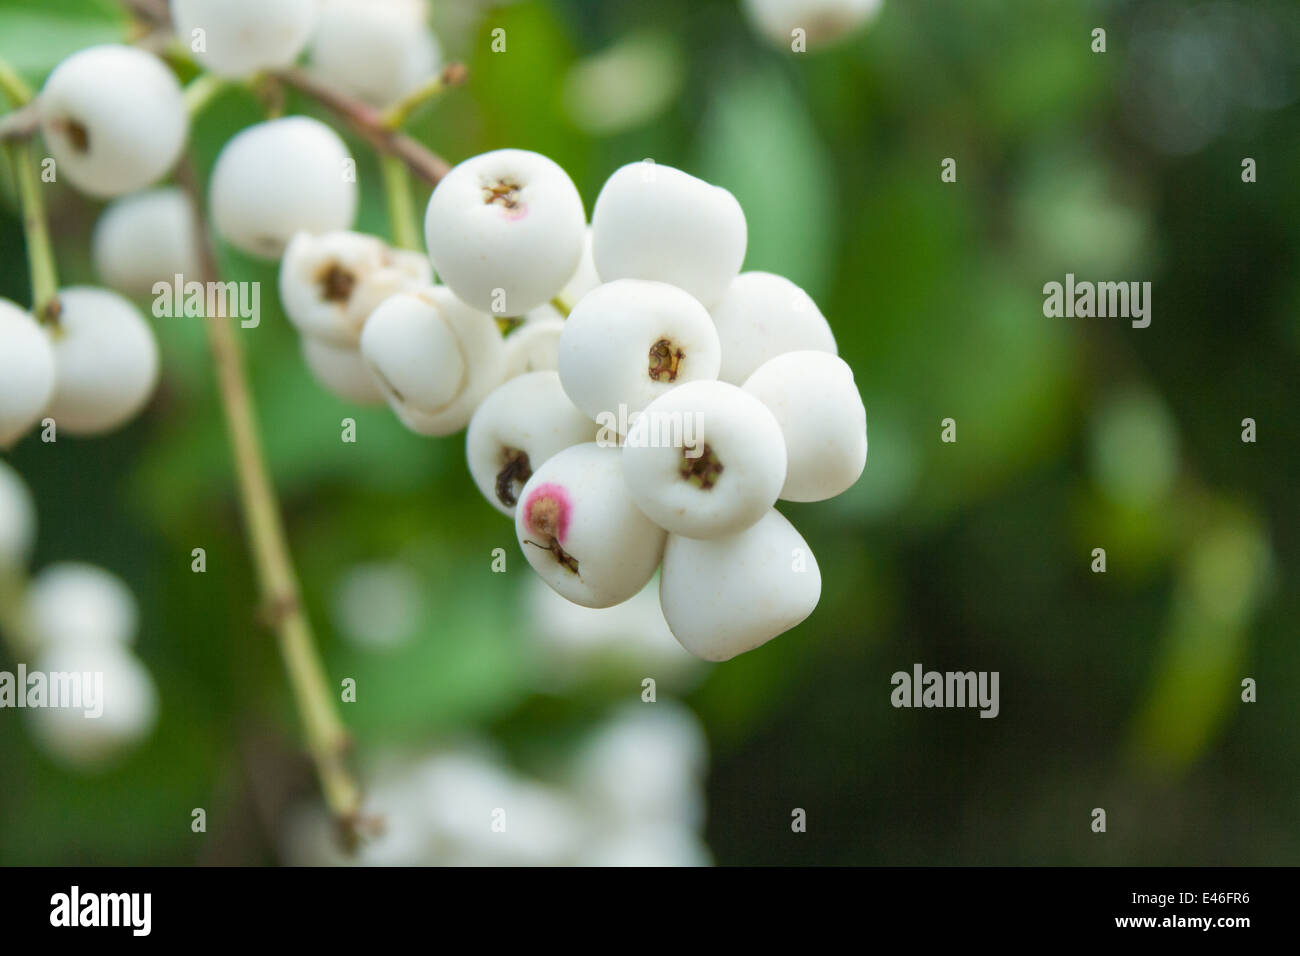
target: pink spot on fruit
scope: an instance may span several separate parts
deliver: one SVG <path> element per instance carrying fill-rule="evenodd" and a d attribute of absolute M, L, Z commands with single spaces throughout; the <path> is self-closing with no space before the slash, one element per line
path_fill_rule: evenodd
<path fill-rule="evenodd" d="M 566 537 L 572 510 L 572 503 L 567 489 L 560 485 L 552 483 L 542 483 L 530 493 L 524 503 L 524 515 L 526 527 L 538 534 L 563 542 Z"/>

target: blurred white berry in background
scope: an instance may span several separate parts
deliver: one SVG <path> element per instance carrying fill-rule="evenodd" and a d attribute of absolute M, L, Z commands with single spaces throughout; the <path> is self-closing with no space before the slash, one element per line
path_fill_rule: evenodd
<path fill-rule="evenodd" d="M 25 600 L 30 631 L 42 647 L 76 644 L 80 645 L 122 647 L 133 642 L 138 622 L 138 610 L 134 596 L 120 578 L 108 571 L 90 564 L 78 562 L 62 562 L 47 566 L 31 581 Z"/>
<path fill-rule="evenodd" d="M 35 541 L 37 521 L 35 504 L 30 491 L 18 473 L 5 462 L 0 461 L 0 575 L 22 567 L 28 559 Z"/>
<path fill-rule="evenodd" d="M 790 51 L 795 38 L 792 32 L 797 29 L 804 31 L 807 51 L 811 52 L 845 38 L 875 18 L 881 10 L 883 0 L 742 0 L 742 8 L 756 30 L 777 47 Z"/>
<path fill-rule="evenodd" d="M 61 62 L 48 77 L 38 99 L 42 135 L 56 163 L 57 174 L 83 192 L 103 199 L 147 187 L 165 175 L 179 158 L 186 141 L 189 120 L 180 86 L 171 71 L 153 54 L 128 46 L 104 45 L 84 49 Z"/>
<path fill-rule="evenodd" d="M 359 199 L 353 160 L 344 141 L 328 126 L 310 117 L 289 116 L 253 125 L 239 132 L 224 145 L 214 165 L 209 186 L 209 201 L 214 227 L 225 240 L 248 254 L 264 258 L 278 258 L 294 235 L 300 232 L 323 233 L 351 228 Z"/>
<path fill-rule="evenodd" d="M 18 440 L 42 417 L 55 388 L 55 356 L 49 337 L 44 329 L 28 312 L 8 300 L 0 299 L 0 383 L 0 449 L 7 448 Z"/>
<path fill-rule="evenodd" d="M 368 370 L 358 347 L 337 347 L 313 336 L 303 335 L 300 340 L 301 351 L 305 364 L 315 380 L 327 391 L 346 401 L 364 405 L 375 405 L 384 403 L 384 396 Z"/>
<path fill-rule="evenodd" d="M 405 643 L 416 633 L 424 609 L 423 586 L 412 568 L 397 562 L 357 564 L 345 573 L 336 588 L 334 608 L 336 626 L 341 634 L 356 646 L 374 648 L 392 647 Z"/>
<path fill-rule="evenodd" d="M 304 49 L 314 25 L 318 0 L 171 0 L 170 10 L 177 37 L 203 66 L 215 73 L 235 78 L 246 77 L 256 72 L 290 66 Z"/>
<path fill-rule="evenodd" d="M 586 232 L 586 219 L 581 197 L 567 173 L 549 158 L 526 150 L 502 149 L 475 156 L 455 166 L 437 185 L 427 207 L 425 225 L 427 249 L 439 278 L 460 298 L 476 309 L 501 317 L 520 316 L 553 298 L 575 276 L 580 264 Z"/>
<path fill-rule="evenodd" d="M 188 196 L 178 187 L 165 187 L 132 194 L 113 201 L 102 212 L 93 231 L 91 249 L 95 271 L 105 284 L 125 295 L 135 297 L 149 295 L 157 282 L 173 283 L 177 274 L 192 280 L 200 274 L 197 223 L 194 208 Z"/>
<path fill-rule="evenodd" d="M 338 88 L 378 108 L 390 105 L 438 73 L 442 66 L 442 55 L 436 39 L 428 25 L 428 4 L 423 0 L 321 0 L 321 8 L 309 48 L 312 69 Z"/>
<path fill-rule="evenodd" d="M 109 290 L 76 286 L 59 292 L 61 309 L 57 324 L 49 328 L 55 359 L 55 387 L 47 412 L 59 429 L 71 434 L 86 435 L 106 433 L 126 423 L 142 409 L 153 393 L 159 374 L 159 348 L 152 328 L 132 302 Z"/>

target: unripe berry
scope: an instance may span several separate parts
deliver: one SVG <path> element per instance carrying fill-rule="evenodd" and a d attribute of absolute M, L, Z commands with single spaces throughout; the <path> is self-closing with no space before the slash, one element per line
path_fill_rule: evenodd
<path fill-rule="evenodd" d="M 30 314 L 8 300 L 0 299 L 0 449 L 9 448 L 40 419 L 55 388 L 55 364 L 54 353 L 47 334 Z"/>
<path fill-rule="evenodd" d="M 662 609 L 674 635 L 686 649 L 707 661 L 724 661 L 760 645 L 799 624 L 811 614 L 820 597 L 821 584 L 820 571 L 808 545 L 789 521 L 774 509 L 756 524 L 734 536 L 704 541 L 670 534 L 665 552 L 660 584 Z"/>
<path fill-rule="evenodd" d="M 179 84 L 168 68 L 153 54 L 131 47 L 105 44 L 83 50 L 62 61 L 48 77 L 38 99 L 42 134 L 56 164 L 56 172 L 79 190 L 103 199 L 142 189 L 164 176 L 175 164 L 186 142 L 188 116 Z"/>
<path fill-rule="evenodd" d="M 341 89 L 378 108 L 387 106 L 414 90 L 440 70 L 442 57 L 438 44 L 427 23 L 427 4 L 420 0 L 325 0 L 310 45 L 310 58 L 313 70 Z"/>
<path fill-rule="evenodd" d="M 612 416 L 621 423 L 620 406 L 626 407 L 628 418 L 664 393 L 687 382 L 715 379 L 721 362 L 719 341 L 712 321 L 703 306 L 683 290 L 660 282 L 626 279 L 603 284 L 579 301 L 565 322 L 559 345 L 558 370 L 565 389 L 574 403 L 594 420 Z"/>
<path fill-rule="evenodd" d="M 627 278 L 655 280 L 680 287 L 708 307 L 718 300 L 742 267 L 747 241 L 747 229 L 742 208 L 731 193 L 679 170 L 647 161 L 626 165 L 612 174 L 600 192 L 592 213 L 592 248 L 595 267 L 604 282 Z"/>
<path fill-rule="evenodd" d="M 5 462 L 0 461 L 0 577 L 24 565 L 30 555 L 36 534 L 36 509 L 31 493 L 17 472 Z"/>
<path fill-rule="evenodd" d="M 793 30 L 803 29 L 808 51 L 834 43 L 876 17 L 881 8 L 882 0 L 743 0 L 742 8 L 756 29 L 775 46 L 789 50 L 794 39 Z"/>
<path fill-rule="evenodd" d="M 795 284 L 780 276 L 764 272 L 746 272 L 737 277 L 711 311 L 722 347 L 722 362 L 719 378 L 740 386 L 764 362 L 783 353 L 799 350 L 816 350 L 836 355 L 837 346 L 829 325 L 809 296 Z"/>
<path fill-rule="evenodd" d="M 503 149 L 476 156 L 459 164 L 442 179 L 430 198 L 425 221 L 427 248 L 438 276 L 456 295 L 475 308 L 501 317 L 521 315 L 553 298 L 575 274 L 580 262 L 586 226 L 582 200 L 574 184 L 561 167 L 538 153 L 515 149 Z"/>
<path fill-rule="evenodd" d="M 565 326 L 563 318 L 526 318 L 524 324 L 505 337 L 506 379 L 510 379 L 529 372 L 558 369 L 559 342 Z M 534 310 L 531 316 L 542 310 Z"/>
<path fill-rule="evenodd" d="M 494 318 L 465 305 L 444 287 L 431 287 L 420 291 L 400 293 L 389 298 L 370 315 L 361 334 L 361 351 L 368 367 L 390 406 L 407 427 L 419 433 L 433 436 L 450 434 L 466 426 L 478 405 L 504 378 L 504 346 Z"/>
<path fill-rule="evenodd" d="M 514 517 L 519 493 L 534 471 L 560 450 L 592 440 L 596 429 L 592 421 L 574 406 L 564 392 L 555 371 L 536 371 L 508 380 L 488 395 L 474 413 L 467 431 L 466 453 L 469 470 L 481 493 L 496 509 L 509 517 Z"/>
<path fill-rule="evenodd" d="M 517 536 L 526 559 L 548 584 L 567 599 L 587 607 L 609 607 L 631 598 L 649 581 L 662 556 L 665 533 L 642 514 L 632 502 L 622 476 L 618 450 L 589 443 L 564 449 L 536 469 L 519 496 L 515 519 Z"/>
<path fill-rule="evenodd" d="M 153 330 L 133 304 L 110 290 L 77 286 L 58 293 L 61 309 L 57 326 L 50 330 L 55 360 L 55 387 L 47 412 L 61 431 L 83 435 L 98 434 L 113 430 L 133 418 L 146 404 L 158 382 L 159 350 Z"/>
<path fill-rule="evenodd" d="M 200 63 L 212 72 L 231 77 L 246 77 L 263 70 L 280 69 L 291 65 L 303 50 L 312 31 L 316 13 L 315 0 L 171 0 L 171 14 L 178 38 Z"/>
<path fill-rule="evenodd" d="M 850 367 L 841 358 L 818 351 L 798 351 L 778 356 L 761 365 L 744 384 L 744 391 L 756 397 L 772 412 L 782 431 L 790 460 L 781 499 L 802 502 L 821 501 L 843 493 L 857 481 L 865 466 L 868 448 L 865 410 Z"/>
<path fill-rule="evenodd" d="M 376 237 L 353 232 L 340 231 L 317 235 L 301 232 L 295 235 L 285 251 L 279 275 L 279 293 L 285 313 L 300 331 L 338 348 L 356 349 L 364 322 L 381 302 L 400 291 L 429 286 L 433 274 L 427 258 L 418 253 L 393 249 Z"/>
<path fill-rule="evenodd" d="M 342 139 L 327 125 L 309 117 L 291 116 L 256 124 L 241 131 L 226 143 L 217 158 L 210 181 L 210 209 L 216 229 L 231 244 L 249 254 L 265 258 L 278 258 L 291 238 L 298 232 L 323 233 L 351 228 L 359 199 L 353 161 Z"/>
<path fill-rule="evenodd" d="M 761 519 L 774 506 L 786 477 L 787 454 L 779 423 L 762 403 L 736 386 L 720 382 L 692 382 L 674 389 L 649 404 L 629 431 L 622 453 L 623 473 L 635 504 L 647 517 L 670 532 L 697 538 L 713 538 L 737 533 Z"/>
<path fill-rule="evenodd" d="M 78 562 L 63 562 L 47 566 L 32 581 L 26 595 L 26 615 L 30 630 L 42 647 L 77 645 L 123 647 L 134 641 L 138 620 L 137 602 L 127 586 L 115 574 L 96 566 Z"/>
<path fill-rule="evenodd" d="M 190 199 L 180 188 L 166 187 L 125 196 L 108 205 L 98 219 L 92 235 L 92 259 L 97 273 L 108 286 L 128 296 L 143 296 L 151 293 L 157 282 L 173 283 L 176 274 L 195 279 L 200 271 L 196 218 Z"/>
<path fill-rule="evenodd" d="M 158 696 L 156 686 L 144 665 L 129 652 L 116 645 L 58 645 L 37 658 L 34 669 L 44 673 L 69 673 L 102 675 L 102 714 L 89 719 L 83 707 L 43 707 L 28 711 L 35 738 L 49 756 L 61 763 L 78 770 L 97 770 L 148 735 L 158 719 Z"/>
<path fill-rule="evenodd" d="M 306 365 L 318 383 L 328 391 L 347 401 L 366 405 L 383 403 L 384 396 L 369 372 L 358 347 L 339 347 L 310 335 L 302 335 L 301 340 L 301 350 Z"/>

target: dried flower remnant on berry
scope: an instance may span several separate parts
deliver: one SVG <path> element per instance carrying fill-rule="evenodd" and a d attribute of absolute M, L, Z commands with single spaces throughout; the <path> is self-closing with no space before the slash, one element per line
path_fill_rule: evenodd
<path fill-rule="evenodd" d="M 525 524 L 527 528 L 544 538 L 547 543 L 527 542 L 552 553 L 558 563 L 574 574 L 578 574 L 578 561 L 561 547 L 561 542 L 567 533 L 570 518 L 571 504 L 567 491 L 559 485 L 548 483 L 539 486 L 529 497 L 525 505 Z"/>
<path fill-rule="evenodd" d="M 484 186 L 484 201 L 486 205 L 497 204 L 508 210 L 515 210 L 520 206 L 519 197 L 520 185 L 512 180 L 502 179 Z"/>
<path fill-rule="evenodd" d="M 56 126 L 67 138 L 77 152 L 84 154 L 89 152 L 89 131 L 85 125 L 75 120 L 67 118 L 58 119 Z"/>
<path fill-rule="evenodd" d="M 330 263 L 320 271 L 317 277 L 317 283 L 321 290 L 322 297 L 325 301 L 341 303 L 345 303 L 350 300 L 357 281 L 355 274 L 336 263 Z"/>
<path fill-rule="evenodd" d="M 650 348 L 648 372 L 651 380 L 659 382 L 674 382 L 677 378 L 680 368 L 680 364 L 685 355 L 682 349 L 675 347 L 669 339 L 660 339 Z"/>
<path fill-rule="evenodd" d="M 507 507 L 512 507 L 517 503 L 518 493 L 533 473 L 527 453 L 517 449 L 505 448 L 502 455 L 503 466 L 496 478 L 496 494 L 501 503 Z"/>
<path fill-rule="evenodd" d="M 696 448 L 694 445 L 684 448 L 679 473 L 681 477 L 702 490 L 709 490 L 713 488 L 725 468 L 709 444 L 705 443 L 700 453 L 692 455 Z"/>

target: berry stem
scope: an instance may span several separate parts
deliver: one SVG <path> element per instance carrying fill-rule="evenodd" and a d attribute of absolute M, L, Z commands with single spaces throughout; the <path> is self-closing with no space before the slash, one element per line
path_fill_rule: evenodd
<path fill-rule="evenodd" d="M 446 90 L 463 83 L 467 73 L 465 66 L 458 62 L 448 65 L 443 71 L 403 97 L 382 113 L 380 119 L 384 128 L 395 131 L 403 127 L 415 113 Z"/>
<path fill-rule="evenodd" d="M 420 251 L 420 240 L 419 231 L 413 208 L 410 172 L 400 158 L 381 152 L 379 156 L 387 201 L 389 218 L 395 244 L 398 248 Z"/>
<path fill-rule="evenodd" d="M 10 154 L 21 204 L 33 303 L 32 312 L 40 322 L 55 322 L 58 317 L 58 276 L 34 153 L 29 140 L 10 144 Z"/>
<path fill-rule="evenodd" d="M 183 88 L 183 96 L 186 108 L 191 119 L 197 116 L 224 91 L 228 88 L 229 84 L 224 78 L 216 74 L 204 72 L 198 75 Z"/>
<path fill-rule="evenodd" d="M 567 319 L 573 306 L 561 296 L 557 295 L 551 299 L 549 304 L 559 312 L 563 318 Z"/>
<path fill-rule="evenodd" d="M 237 477 L 243 514 L 269 624 L 274 628 L 311 755 L 329 809 L 349 840 L 355 840 L 360 818 L 360 789 L 346 766 L 345 756 L 351 741 L 336 710 L 327 674 L 317 649 L 311 626 L 305 613 L 276 494 L 269 475 L 240 344 L 229 319 L 208 316 L 205 322 Z M 178 177 L 189 191 L 200 216 L 199 243 L 204 279 L 215 281 L 219 273 L 192 173 L 184 169 Z"/>
<path fill-rule="evenodd" d="M 450 170 L 450 163 L 410 137 L 385 127 L 380 113 L 362 101 L 333 87 L 301 69 L 291 68 L 272 74 L 285 84 L 314 99 L 347 121 L 355 131 L 380 152 L 400 159 L 419 178 L 431 185 L 436 185 Z"/>
<path fill-rule="evenodd" d="M 24 106 L 32 101 L 34 94 L 32 90 L 10 63 L 0 57 L 0 90 L 15 108 Z"/>

